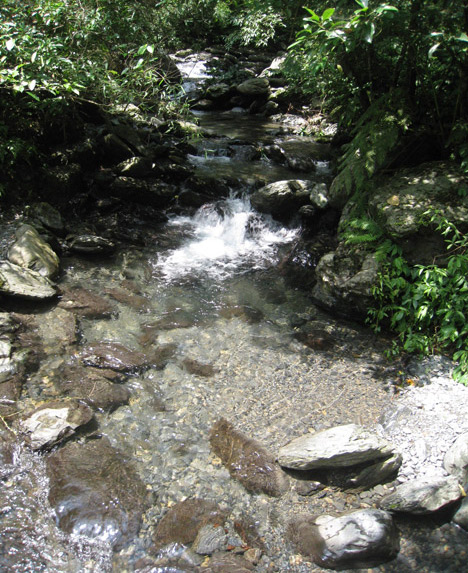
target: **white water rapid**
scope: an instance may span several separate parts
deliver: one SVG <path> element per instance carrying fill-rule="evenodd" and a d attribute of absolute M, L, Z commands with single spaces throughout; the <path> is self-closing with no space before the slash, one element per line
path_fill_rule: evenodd
<path fill-rule="evenodd" d="M 248 198 L 232 198 L 205 205 L 192 217 L 182 216 L 175 217 L 169 222 L 170 226 L 178 228 L 185 237 L 180 246 L 175 249 L 160 255 L 156 264 L 156 269 L 168 281 L 188 276 L 208 276 L 212 279 L 222 280 L 244 270 L 247 264 L 249 269 L 265 268 L 277 262 L 279 247 L 293 242 L 298 236 L 299 230 L 281 227 L 269 218 L 258 214 L 251 207 Z"/>

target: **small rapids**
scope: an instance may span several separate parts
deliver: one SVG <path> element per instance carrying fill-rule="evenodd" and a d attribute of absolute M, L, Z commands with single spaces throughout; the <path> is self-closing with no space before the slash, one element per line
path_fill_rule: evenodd
<path fill-rule="evenodd" d="M 206 276 L 216 280 L 223 280 L 233 275 L 251 270 L 264 269 L 278 262 L 279 247 L 293 243 L 299 236 L 299 229 L 288 229 L 275 224 L 270 218 L 260 215 L 252 210 L 248 198 L 232 197 L 223 201 L 206 204 L 198 210 L 194 217 L 178 216 L 170 220 L 169 225 L 179 230 L 186 237 L 179 247 L 159 256 L 154 268 L 169 282 L 189 275 L 201 277 Z"/>

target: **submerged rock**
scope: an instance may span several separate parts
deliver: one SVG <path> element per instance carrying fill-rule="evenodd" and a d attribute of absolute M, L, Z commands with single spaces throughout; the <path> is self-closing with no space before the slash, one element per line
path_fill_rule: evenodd
<path fill-rule="evenodd" d="M 315 563 L 323 567 L 339 570 L 372 567 L 379 565 L 396 557 L 399 550 L 399 537 L 391 515 L 384 511 L 373 509 L 366 509 L 357 511 L 337 517 L 326 515 L 315 517 L 304 517 L 294 520 L 290 525 L 289 534 L 293 542 L 302 554 L 312 556 Z"/>
<path fill-rule="evenodd" d="M 279 220 L 286 220 L 294 215 L 303 206 L 309 204 L 312 191 L 314 184 L 310 181 L 292 180 L 276 181 L 255 191 L 251 197 L 251 203 L 254 208 L 261 212 L 266 213 L 271 215 Z"/>
<path fill-rule="evenodd" d="M 62 288 L 61 297 L 58 306 L 63 309 L 72 312 L 78 316 L 90 318 L 109 318 L 115 312 L 115 308 L 108 300 L 101 296 L 86 289 L 80 287 Z"/>
<path fill-rule="evenodd" d="M 262 492 L 275 497 L 281 497 L 289 488 L 289 481 L 287 476 L 276 463 L 274 456 L 267 451 L 261 444 L 237 431 L 227 420 L 221 419 L 213 426 L 210 436 L 210 443 L 215 454 L 219 456 L 233 478 L 239 480 L 246 489 L 254 493 Z"/>
<path fill-rule="evenodd" d="M 8 257 L 11 262 L 17 265 L 37 272 L 42 276 L 50 279 L 56 276 L 59 269 L 60 261 L 58 257 L 47 242 L 43 240 L 35 228 L 27 224 L 23 224 L 16 230 L 16 240 L 9 250 Z"/>
<path fill-rule="evenodd" d="M 96 255 L 108 255 L 115 252 L 116 246 L 114 242 L 106 238 L 94 235 L 86 234 L 82 235 L 71 236 L 66 239 L 70 250 L 75 253 L 79 254 Z"/>
<path fill-rule="evenodd" d="M 132 540 L 138 533 L 143 512 L 147 504 L 147 497 L 145 485 L 140 479 L 131 461 L 111 446 L 106 438 L 84 443 L 69 443 L 47 458 L 47 472 L 50 482 L 49 501 L 54 509 L 59 527 L 67 533 L 86 536 L 108 542 L 116 549 L 120 549 Z"/>
<path fill-rule="evenodd" d="M 292 469 L 305 470 L 354 466 L 361 463 L 374 461 L 388 458 L 394 455 L 394 450 L 390 443 L 376 435 L 373 431 L 354 424 L 335 427 L 312 434 L 308 434 L 295 439 L 288 444 L 279 449 L 278 460 L 280 465 Z"/>
<path fill-rule="evenodd" d="M 196 498 L 191 498 L 181 502 L 170 508 L 157 525 L 153 538 L 154 545 L 151 552 L 155 553 L 166 545 L 173 543 L 179 543 L 183 545 L 188 545 L 194 542 L 200 532 L 205 526 L 212 525 L 223 525 L 228 515 L 227 511 L 223 510 L 214 502 Z"/>
<path fill-rule="evenodd" d="M 456 478 L 452 477 L 446 478 L 420 479 L 407 482 L 398 486 L 395 491 L 382 499 L 380 505 L 381 508 L 389 511 L 416 514 L 427 514 L 432 513 L 441 509 L 448 505 L 457 501 L 462 497 L 462 490 Z"/>
<path fill-rule="evenodd" d="M 93 418 L 93 413 L 91 409 L 77 400 L 60 400 L 46 403 L 22 419 L 20 424 L 22 431 L 26 433 L 27 440 L 33 450 L 37 450 L 50 447 L 74 434 L 77 428 L 86 424 Z"/>
<path fill-rule="evenodd" d="M 5 261 L 0 263 L 0 293 L 23 298 L 37 300 L 53 298 L 56 294 L 56 286 L 47 278 L 35 271 Z"/>
<path fill-rule="evenodd" d="M 135 351 L 133 351 L 118 343 L 113 342 L 90 344 L 82 349 L 81 358 L 85 364 L 99 368 L 107 368 L 118 371 L 124 372 L 131 371 L 149 365 L 149 361 L 145 354 Z"/>

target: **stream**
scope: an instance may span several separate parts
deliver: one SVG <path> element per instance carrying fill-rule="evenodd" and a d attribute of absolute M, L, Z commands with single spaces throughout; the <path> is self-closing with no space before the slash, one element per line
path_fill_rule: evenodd
<path fill-rule="evenodd" d="M 383 354 L 388 342 L 359 325 L 335 320 L 315 306 L 285 262 L 296 247 L 302 231 L 298 222 L 285 226 L 252 210 L 248 196 L 254 182 L 298 178 L 298 173 L 251 155 L 252 144 L 283 142 L 291 147 L 305 145 L 307 155 L 315 150 L 314 170 L 299 177 L 327 183 L 332 169 L 314 139 L 291 134 L 287 126 L 239 113 L 225 114 L 198 113 L 200 124 L 214 135 L 199 141 L 190 159 L 193 165 L 218 177 L 241 182 L 229 196 L 192 211 L 174 210 L 165 221 L 142 221 L 138 231 L 145 237 L 144 244 L 123 246 L 110 258 L 86 258 L 69 254 L 62 259 L 61 288 L 81 286 L 110 300 L 115 310 L 109 318 L 80 318 L 77 344 L 64 348 L 54 307 L 43 307 L 38 315 L 57 332 L 41 333 L 48 348 L 37 370 L 29 375 L 22 396 L 24 410 L 58 396 L 48 377 L 75 360 L 82 348 L 97 342 L 116 343 L 142 353 L 165 349 L 164 360 L 124 376 L 123 383 L 130 392 L 129 402 L 111 411 L 97 411 L 93 437 L 105 436 L 124 458 L 131 460 L 147 490 L 149 502 L 139 533 L 124 547 L 113 551 L 110 544 L 115 533 L 110 524 L 85 536 L 78 530 L 67 534 L 57 527 L 55 513 L 49 502 L 45 457 L 22 447 L 16 450 L 13 465 L 4 469 L 0 503 L 2 525 L 0 571 L 67 573 L 125 571 L 167 572 L 190 571 L 205 561 L 175 542 L 156 554 L 151 551 L 156 526 L 169 509 L 182 500 L 197 498 L 215 502 L 237 522 L 254 523 L 262 548 L 255 570 L 261 572 L 310 572 L 323 570 L 295 552 L 285 541 L 288 521 L 299 513 L 340 512 L 372 505 L 372 498 L 334 490 L 312 496 L 293 488 L 280 498 L 249 492 L 232 477 L 210 447 L 210 431 L 221 418 L 274 453 L 292 438 L 339 424 L 356 423 L 373 426 L 390 400 L 388 387 L 393 378 Z M 398 571 L 383 565 L 366 571 Z"/>

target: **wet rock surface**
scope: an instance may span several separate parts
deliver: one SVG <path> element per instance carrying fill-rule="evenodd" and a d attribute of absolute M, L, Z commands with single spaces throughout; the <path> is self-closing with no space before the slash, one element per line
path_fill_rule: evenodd
<path fill-rule="evenodd" d="M 210 435 L 210 443 L 215 454 L 219 456 L 233 478 L 239 480 L 247 490 L 254 493 L 263 492 L 271 496 L 278 497 L 285 493 L 289 488 L 288 479 L 276 463 L 274 456 L 268 452 L 261 444 L 237 431 L 227 420 L 222 419 L 213 426 Z"/>
<path fill-rule="evenodd" d="M 5 261 L 0 263 L 0 292 L 12 296 L 35 300 L 49 299 L 55 296 L 57 291 L 53 283 L 47 278 L 35 271 Z"/>
<path fill-rule="evenodd" d="M 47 473 L 50 480 L 49 501 L 54 508 L 60 528 L 67 532 L 107 541 L 116 549 L 130 542 L 138 533 L 142 515 L 146 505 L 146 489 L 130 461 L 113 448 L 105 438 L 83 444 L 69 443 L 47 458 Z"/>
<path fill-rule="evenodd" d="M 373 509 L 368 509 L 348 513 L 339 517 L 324 515 L 314 518 L 308 517 L 298 518 L 290 524 L 289 534 L 293 542 L 303 554 L 312 556 L 315 563 L 329 569 L 343 570 L 349 568 L 355 569 L 375 566 L 395 558 L 399 550 L 399 536 L 391 515 L 384 511 Z"/>

